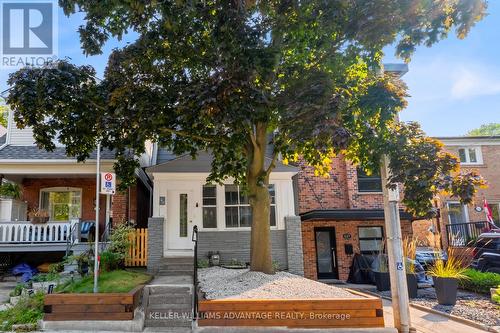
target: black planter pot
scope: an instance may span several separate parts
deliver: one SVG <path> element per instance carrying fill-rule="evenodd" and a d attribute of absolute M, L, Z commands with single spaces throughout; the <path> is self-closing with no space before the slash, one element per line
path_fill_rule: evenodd
<path fill-rule="evenodd" d="M 444 305 L 454 305 L 456 304 L 458 284 L 458 279 L 453 278 L 449 278 L 433 277 L 434 285 L 438 302 L 439 304 Z"/>
<path fill-rule="evenodd" d="M 417 278 L 416 274 L 406 274 L 407 282 L 407 286 L 409 298 L 416 298 L 417 296 L 418 287 Z"/>
<path fill-rule="evenodd" d="M 374 272 L 376 285 L 378 291 L 386 291 L 390 290 L 390 277 L 388 272 Z"/>

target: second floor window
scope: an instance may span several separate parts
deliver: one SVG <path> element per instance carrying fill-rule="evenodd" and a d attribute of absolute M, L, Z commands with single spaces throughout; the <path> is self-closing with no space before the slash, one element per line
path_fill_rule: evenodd
<path fill-rule="evenodd" d="M 450 224 L 465 223 L 467 222 L 467 217 L 466 206 L 463 205 L 457 202 L 448 202 L 447 205 L 449 222 Z"/>
<path fill-rule="evenodd" d="M 365 171 L 359 168 L 357 168 L 358 191 L 359 192 L 382 192 L 382 184 L 381 177 L 379 173 L 374 173 L 370 175 L 367 175 Z"/>
<path fill-rule="evenodd" d="M 225 222 L 227 228 L 250 227 L 252 220 L 252 209 L 248 201 L 248 197 L 238 185 L 229 185 L 225 185 Z M 276 197 L 274 184 L 269 185 L 269 190 L 271 202 L 270 213 L 270 226 L 276 226 Z"/>
<path fill-rule="evenodd" d="M 458 153 L 459 157 L 461 163 L 466 164 L 482 164 L 482 158 L 481 151 L 480 147 L 463 147 L 458 149 Z"/>

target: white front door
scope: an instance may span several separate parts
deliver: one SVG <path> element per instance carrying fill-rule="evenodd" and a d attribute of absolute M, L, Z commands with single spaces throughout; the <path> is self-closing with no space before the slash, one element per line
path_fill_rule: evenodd
<path fill-rule="evenodd" d="M 192 214 L 193 210 L 192 202 L 193 200 L 193 192 L 188 190 L 174 190 L 168 191 L 167 198 L 167 249 L 172 250 L 192 250 L 193 248 L 192 236 L 193 218 Z"/>

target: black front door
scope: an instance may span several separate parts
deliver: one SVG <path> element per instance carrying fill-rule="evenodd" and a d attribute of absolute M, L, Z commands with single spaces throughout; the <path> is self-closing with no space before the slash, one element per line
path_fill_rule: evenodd
<path fill-rule="evenodd" d="M 336 253 L 335 236 L 335 230 L 332 226 L 328 228 L 315 228 L 315 240 L 317 261 L 317 265 L 318 279 L 338 279 L 338 265 Z"/>

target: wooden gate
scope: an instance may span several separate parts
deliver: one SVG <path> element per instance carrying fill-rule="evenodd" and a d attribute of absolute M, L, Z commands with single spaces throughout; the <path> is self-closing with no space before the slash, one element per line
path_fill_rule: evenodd
<path fill-rule="evenodd" d="M 129 251 L 127 256 L 125 260 L 125 265 L 128 267 L 147 266 L 147 257 L 148 235 L 148 228 L 138 228 L 133 232 L 129 235 L 130 243 Z"/>

